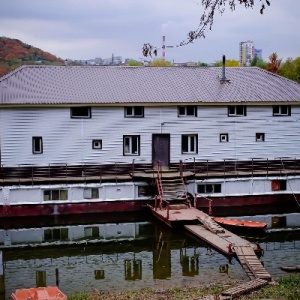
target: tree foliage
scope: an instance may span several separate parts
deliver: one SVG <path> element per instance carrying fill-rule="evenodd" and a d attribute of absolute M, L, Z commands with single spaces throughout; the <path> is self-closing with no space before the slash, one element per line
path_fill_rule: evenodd
<path fill-rule="evenodd" d="M 278 59 L 278 57 L 277 53 L 272 53 L 269 57 L 269 63 L 267 65 L 267 70 L 273 73 L 274 73 L 278 74 L 280 65 L 281 65 L 281 59 Z"/>
<path fill-rule="evenodd" d="M 289 58 L 283 63 L 281 64 L 278 74 L 282 76 L 297 82 L 300 83 L 300 57 L 298 57 L 295 59 Z"/>
<path fill-rule="evenodd" d="M 192 43 L 197 39 L 201 38 L 205 38 L 205 30 L 210 29 L 211 31 L 214 21 L 214 15 L 218 12 L 222 15 L 226 9 L 234 11 L 237 3 L 243 5 L 246 9 L 253 8 L 255 2 L 261 2 L 260 11 L 262 15 L 267 5 L 270 6 L 270 0 L 201 0 L 201 3 L 204 9 L 204 11 L 200 18 L 199 24 L 195 30 L 188 32 L 186 39 L 179 43 L 176 47 L 183 46 Z M 153 46 L 149 43 L 145 43 L 142 49 L 143 54 L 145 57 L 155 55 L 156 57 L 158 48 Z"/>
<path fill-rule="evenodd" d="M 240 66 L 240 65 L 239 61 L 233 59 L 231 60 L 226 59 L 225 64 L 225 66 L 230 67 L 236 67 Z M 215 64 L 215 66 L 219 66 L 218 67 L 223 65 L 223 62 L 221 61 L 216 61 Z"/>
<path fill-rule="evenodd" d="M 17 39 L 13 39 L 4 37 L 0 37 L 0 77 L 4 75 L 10 71 L 22 65 L 27 64 L 37 64 L 41 63 L 46 64 L 64 64 L 63 60 L 58 58 L 50 53 L 46 52 L 25 43 L 24 43 Z"/>
<path fill-rule="evenodd" d="M 163 67 L 168 66 L 172 66 L 172 63 L 168 61 L 166 61 L 163 59 L 155 59 L 148 65 L 150 66 Z"/>
<path fill-rule="evenodd" d="M 132 59 L 131 58 L 128 62 L 128 66 L 143 66 L 143 63 L 139 61 Z"/>
<path fill-rule="evenodd" d="M 251 66 L 254 66 L 259 67 L 263 69 L 267 69 L 267 62 L 265 62 L 265 61 L 261 59 L 256 56 L 252 59 L 251 64 Z"/>

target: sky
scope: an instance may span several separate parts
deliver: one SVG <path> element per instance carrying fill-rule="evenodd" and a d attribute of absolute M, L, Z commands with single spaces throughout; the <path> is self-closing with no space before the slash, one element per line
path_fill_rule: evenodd
<path fill-rule="evenodd" d="M 162 35 L 166 38 L 165 46 L 175 46 L 185 40 L 189 31 L 197 29 L 203 11 L 202 0 L 53 0 L 0 0 L 0 36 L 14 38 L 55 55 L 63 59 L 82 60 L 97 58 L 108 58 L 112 56 L 122 56 L 123 60 L 128 58 L 140 61 L 152 59 L 143 57 L 142 48 L 145 42 L 158 47 L 158 58 L 162 58 Z M 261 1 L 255 0 L 255 5 L 253 9 L 246 9 L 239 3 L 233 13 L 228 7 L 223 14 L 216 13 L 212 30 L 207 30 L 205 38 L 196 39 L 192 44 L 180 47 L 166 48 L 165 59 L 172 62 L 186 62 L 191 61 L 213 63 L 222 59 L 222 55 L 226 55 L 227 59 L 239 60 L 239 42 L 253 40 L 256 49 L 262 49 L 263 59 L 267 61 L 270 55 L 276 51 L 280 59 L 295 58 L 300 56 L 300 0 L 269 0 L 272 6 L 266 7 L 263 16 L 259 13 Z"/>

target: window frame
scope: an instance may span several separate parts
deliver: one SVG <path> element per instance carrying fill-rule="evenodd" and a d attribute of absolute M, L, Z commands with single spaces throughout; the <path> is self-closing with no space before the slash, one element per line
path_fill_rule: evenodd
<path fill-rule="evenodd" d="M 273 105 L 273 115 L 274 117 L 287 116 L 291 116 L 291 105 Z M 282 112 L 283 108 L 287 110 L 287 113 L 284 113 Z M 278 108 L 278 112 L 275 112 L 275 110 L 277 110 Z"/>
<path fill-rule="evenodd" d="M 265 142 L 265 133 L 256 133 L 255 138 L 256 138 L 256 142 Z"/>
<path fill-rule="evenodd" d="M 127 118 L 144 118 L 144 106 L 128 106 L 124 107 L 124 117 Z M 138 109 L 141 109 L 141 113 L 139 115 L 137 112 Z M 132 110 L 132 114 L 128 113 L 129 108 L 130 109 Z"/>
<path fill-rule="evenodd" d="M 86 187 L 85 189 L 84 187 L 83 194 L 83 199 L 88 200 L 95 199 L 99 199 L 99 188 L 95 187 Z"/>
<path fill-rule="evenodd" d="M 195 105 L 180 105 L 178 106 L 177 107 L 177 113 L 178 117 L 197 117 L 197 106 Z M 192 107 L 193 111 L 192 113 L 188 113 L 189 111 L 187 110 L 191 109 Z M 184 112 L 182 113 L 181 111 L 183 108 Z"/>
<path fill-rule="evenodd" d="M 182 134 L 181 137 L 181 154 L 198 154 L 198 134 Z M 183 140 L 187 137 L 187 151 L 185 151 L 184 142 L 186 142 L 186 141 Z M 195 149 L 193 152 L 191 149 L 192 145 Z M 195 141 L 192 141 L 192 137 L 193 139 Z"/>
<path fill-rule="evenodd" d="M 229 106 L 228 107 L 228 117 L 240 117 L 247 116 L 247 106 L 245 105 L 231 105 Z M 237 111 L 240 109 L 242 109 L 242 112 Z M 234 110 L 233 112 L 230 110 Z"/>
<path fill-rule="evenodd" d="M 92 118 L 92 114 L 91 107 L 89 106 L 75 106 L 70 108 L 70 117 L 73 119 L 88 119 Z M 80 114 L 79 112 L 84 110 L 85 109 L 87 110 L 87 114 Z M 73 113 L 76 112 L 76 114 Z"/>
<path fill-rule="evenodd" d="M 68 189 L 47 189 L 43 190 L 43 201 L 67 201 L 68 199 Z M 59 196 L 58 199 L 53 199 L 53 193 L 57 193 L 57 191 Z M 45 193 L 48 192 L 50 193 L 49 198 L 50 199 L 45 199 Z M 62 197 L 62 192 L 65 192 L 66 194 L 66 199 L 61 199 Z"/>
<path fill-rule="evenodd" d="M 202 184 L 197 184 L 197 193 L 200 194 L 218 194 L 222 193 L 222 184 L 220 183 L 200 183 Z M 203 187 L 204 189 L 204 191 L 199 191 L 199 187 Z M 208 190 L 209 187 L 211 187 L 211 190 Z"/>
<path fill-rule="evenodd" d="M 287 180 L 285 179 L 281 179 L 277 180 L 272 180 L 271 183 L 271 191 L 286 191 L 287 189 Z"/>
<path fill-rule="evenodd" d="M 101 150 L 102 148 L 102 139 L 95 139 L 93 140 L 92 141 L 92 149 L 97 150 Z M 94 144 L 99 143 L 100 143 L 100 146 L 98 147 Z"/>
<path fill-rule="evenodd" d="M 228 133 L 221 133 L 220 136 L 220 141 L 221 143 L 225 142 L 229 142 L 229 137 Z M 224 140 L 223 138 L 224 136 Z"/>
<path fill-rule="evenodd" d="M 123 135 L 123 156 L 139 156 L 140 154 L 140 135 Z M 137 150 L 136 153 L 134 153 L 132 147 L 133 149 L 133 139 L 136 139 L 136 146 Z M 127 145 L 125 145 L 126 141 L 126 140 L 129 140 L 129 148 L 127 152 L 126 150 Z"/>
<path fill-rule="evenodd" d="M 43 152 L 43 140 L 42 136 L 33 136 L 32 139 L 32 153 L 35 154 L 42 154 Z M 39 150 L 36 150 L 36 146 L 38 145 Z"/>

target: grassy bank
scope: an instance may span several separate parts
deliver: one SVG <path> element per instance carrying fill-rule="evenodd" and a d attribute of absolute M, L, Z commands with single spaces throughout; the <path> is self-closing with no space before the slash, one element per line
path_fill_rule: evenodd
<path fill-rule="evenodd" d="M 192 299 L 194 300 L 202 298 L 209 295 L 218 295 L 230 286 L 215 285 L 202 287 L 180 287 L 164 290 L 155 290 L 146 288 L 138 291 L 109 291 L 111 292 L 103 291 L 95 291 L 92 293 L 82 292 L 73 294 L 68 296 L 68 300 L 142 300 L 163 300 L 167 299 L 169 300 Z M 281 278 L 273 285 L 269 285 L 259 290 L 244 296 L 239 299 L 281 299 L 300 300 L 300 275 L 288 275 Z"/>

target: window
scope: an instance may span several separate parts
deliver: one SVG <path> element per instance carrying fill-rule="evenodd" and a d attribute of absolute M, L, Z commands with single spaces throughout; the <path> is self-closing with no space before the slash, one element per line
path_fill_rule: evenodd
<path fill-rule="evenodd" d="M 197 116 L 197 106 L 178 106 L 178 117 L 189 116 Z"/>
<path fill-rule="evenodd" d="M 286 189 L 286 180 L 272 180 L 272 191 L 285 191 Z"/>
<path fill-rule="evenodd" d="M 273 216 L 275 217 L 271 217 L 272 224 L 272 228 L 276 228 L 285 227 L 287 226 L 286 217 L 287 216 Z"/>
<path fill-rule="evenodd" d="M 63 189 L 54 189 L 50 190 L 44 190 L 44 201 L 48 201 L 63 200 L 68 200 L 68 191 Z"/>
<path fill-rule="evenodd" d="M 263 133 L 256 133 L 256 142 L 264 142 L 265 140 L 265 134 Z"/>
<path fill-rule="evenodd" d="M 104 279 L 105 277 L 105 271 L 103 270 L 94 270 L 95 281 L 96 280 Z"/>
<path fill-rule="evenodd" d="M 54 241 L 67 240 L 68 238 L 68 228 L 57 228 L 53 229 L 45 229 L 44 232 L 44 241 Z"/>
<path fill-rule="evenodd" d="M 228 134 L 227 133 L 223 133 L 221 134 L 220 135 L 220 142 L 228 142 L 229 141 Z"/>
<path fill-rule="evenodd" d="M 42 154 L 43 152 L 43 144 L 42 137 L 32 137 L 32 150 L 33 154 Z"/>
<path fill-rule="evenodd" d="M 128 107 L 125 107 L 125 117 L 129 118 L 132 117 L 139 118 L 143 118 L 144 116 L 144 107 L 142 106 L 132 106 Z"/>
<path fill-rule="evenodd" d="M 196 134 L 194 135 L 182 135 L 182 154 L 193 154 L 198 153 L 198 135 Z"/>
<path fill-rule="evenodd" d="M 138 190 L 138 197 L 144 197 L 149 196 L 149 193 L 151 193 L 149 186 L 137 186 Z M 153 192 L 154 194 L 154 191 Z"/>
<path fill-rule="evenodd" d="M 102 149 L 102 140 L 92 140 L 92 149 Z"/>
<path fill-rule="evenodd" d="M 199 184 L 197 188 L 198 193 L 204 194 L 221 193 L 221 184 L 217 183 L 213 184 Z"/>
<path fill-rule="evenodd" d="M 291 114 L 291 106 L 287 105 L 274 105 L 273 108 L 273 116 L 290 116 Z"/>
<path fill-rule="evenodd" d="M 246 106 L 238 105 L 240 106 L 228 106 L 228 116 L 246 116 Z"/>
<path fill-rule="evenodd" d="M 71 118 L 91 118 L 91 108 L 89 107 L 72 107 L 71 110 Z"/>
<path fill-rule="evenodd" d="M 140 153 L 140 136 L 123 136 L 123 155 L 139 155 Z"/>
<path fill-rule="evenodd" d="M 85 188 L 83 193 L 84 199 L 98 199 L 99 197 L 99 189 L 97 188 Z"/>
<path fill-rule="evenodd" d="M 84 230 L 84 236 L 87 238 L 98 238 L 99 236 L 99 227 L 85 227 Z"/>

